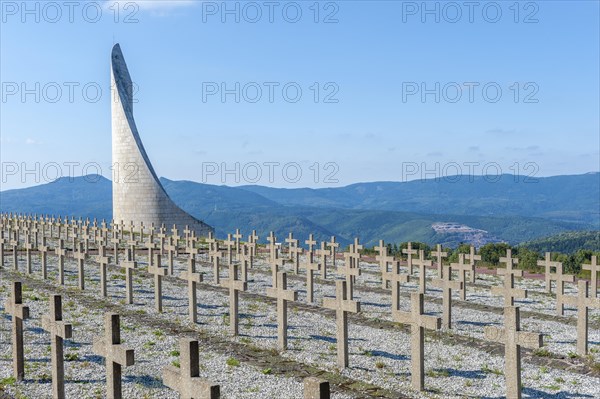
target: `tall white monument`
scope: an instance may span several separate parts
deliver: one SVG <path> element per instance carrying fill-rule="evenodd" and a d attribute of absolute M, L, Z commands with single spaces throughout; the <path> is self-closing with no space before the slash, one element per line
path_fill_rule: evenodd
<path fill-rule="evenodd" d="M 133 99 L 132 82 L 120 47 L 118 43 L 113 47 L 111 59 L 112 148 L 113 172 L 113 219 L 118 222 L 123 221 L 127 226 L 132 220 L 137 227 L 142 223 L 147 227 L 152 223 L 158 227 L 163 223 L 167 228 L 175 224 L 181 228 L 187 225 L 189 229 L 194 230 L 198 236 L 206 236 L 213 228 L 182 210 L 172 201 L 164 189 L 157 176 L 147 155 L 139 135 L 133 115 Z"/>

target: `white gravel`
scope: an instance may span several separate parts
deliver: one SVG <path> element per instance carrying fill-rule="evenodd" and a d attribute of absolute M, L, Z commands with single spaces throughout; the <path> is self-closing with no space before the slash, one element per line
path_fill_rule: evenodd
<path fill-rule="evenodd" d="M 426 344 L 426 392 L 418 393 L 410 390 L 410 345 L 408 333 L 392 331 L 351 324 L 349 328 L 350 344 L 350 368 L 342 371 L 343 375 L 418 398 L 479 397 L 502 397 L 504 393 L 503 358 L 463 345 L 447 345 L 429 338 Z M 177 358 L 168 354 L 179 347 L 175 338 L 131 324 L 122 317 L 122 336 L 128 345 L 136 349 L 136 365 L 124 370 L 124 386 L 128 397 L 178 397 L 160 383 L 160 369 Z M 65 299 L 65 320 L 77 320 L 74 338 L 64 353 L 79 353 L 79 360 L 66 363 L 68 396 L 97 398 L 104 389 L 104 370 L 99 359 L 91 353 L 91 337 L 102 333 L 102 316 L 100 312 L 82 307 Z M 210 352 L 201 353 L 202 375 L 220 384 L 225 398 L 290 398 L 301 397 L 301 382 L 294 379 L 265 374 L 243 363 L 238 367 L 226 366 L 226 360 L 231 356 Z M 335 320 L 306 311 L 290 311 L 289 350 L 281 356 L 335 373 Z M 600 380 L 566 371 L 523 364 L 524 397 L 570 398 L 575 397 L 600 397 Z M 32 310 L 33 319 L 27 322 L 28 382 L 7 387 L 13 395 L 18 390 L 28 397 L 50 397 L 50 383 L 33 381 L 49 376 L 49 337 L 38 329 L 40 315 L 46 311 L 47 301 L 33 301 L 33 295 L 43 299 L 42 293 L 28 292 L 25 299 Z M 276 348 L 276 307 L 261 300 L 243 298 L 240 302 L 240 336 L 232 339 L 245 344 L 266 348 Z M 187 297 L 183 282 L 175 284 L 171 281 L 163 282 L 164 314 L 157 314 L 153 309 L 154 294 L 152 280 L 135 276 L 135 304 L 126 307 L 145 312 L 150 316 L 175 320 L 187 326 Z M 228 296 L 200 289 L 198 293 L 199 323 L 196 328 L 224 338 L 229 335 L 227 326 Z M 575 350 L 575 327 L 565 324 L 561 317 L 551 322 L 529 317 L 522 320 L 523 330 L 544 332 L 549 351 L 567 354 Z M 364 274 L 358 278 L 355 299 L 361 301 L 364 317 L 390 320 L 390 296 L 361 290 L 360 286 L 380 287 L 380 282 L 375 275 Z M 465 308 L 453 307 L 454 334 L 482 338 L 483 325 L 502 324 L 502 315 Z M 531 290 L 530 298 L 520 304 L 521 309 L 554 315 L 554 299 L 534 292 L 543 290 L 543 282 L 524 280 Z M 10 376 L 9 317 L 0 318 L 0 379 Z M 123 301 L 125 291 L 121 273 L 110 270 L 109 295 L 113 302 Z M 469 287 L 468 301 L 502 307 L 502 298 L 490 297 L 488 290 Z M 271 285 L 271 276 L 250 272 L 249 290 L 264 295 L 266 287 Z M 87 294 L 98 294 L 98 269 L 92 261 L 87 264 Z M 332 285 L 315 284 L 316 305 L 320 305 L 323 297 L 335 294 Z M 600 331 L 590 329 L 592 355 L 599 359 Z M 76 286 L 75 262 L 67 260 L 67 286 Z M 290 288 L 300 290 L 300 302 L 305 302 L 304 282 L 288 280 Z M 494 276 L 478 275 L 478 283 L 499 284 L 501 280 Z M 440 306 L 426 301 L 426 311 L 435 314 L 440 312 Z M 2 280 L 0 296 L 2 302 L 7 294 L 8 281 Z M 50 270 L 49 279 L 55 276 L 55 257 L 49 256 Z M 202 267 L 206 281 L 212 282 L 212 268 Z M 182 256 L 176 263 L 178 273 L 186 268 L 185 260 Z M 378 271 L 378 264 L 361 263 L 361 268 Z M 34 256 L 35 279 L 40 277 L 37 256 Z M 270 270 L 260 259 L 255 268 Z M 415 289 L 416 283 L 409 283 L 404 287 L 407 291 Z M 440 290 L 429 290 L 427 295 L 440 296 Z M 145 257 L 139 254 L 136 259 L 143 265 Z M 599 312 L 593 310 L 590 317 L 599 318 Z M 408 300 L 403 300 L 403 307 L 408 310 Z M 436 275 L 431 269 L 427 274 Z"/>

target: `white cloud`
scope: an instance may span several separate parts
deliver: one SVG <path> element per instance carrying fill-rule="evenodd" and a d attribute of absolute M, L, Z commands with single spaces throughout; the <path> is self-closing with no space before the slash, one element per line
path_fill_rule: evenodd
<path fill-rule="evenodd" d="M 31 138 L 27 138 L 25 141 L 25 144 L 30 145 L 38 145 L 42 144 L 42 142 Z"/>

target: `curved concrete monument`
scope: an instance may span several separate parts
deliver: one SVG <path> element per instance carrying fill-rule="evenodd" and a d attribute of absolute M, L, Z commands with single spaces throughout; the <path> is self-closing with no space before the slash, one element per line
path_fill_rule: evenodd
<path fill-rule="evenodd" d="M 112 49 L 111 64 L 112 123 L 113 194 L 113 220 L 118 221 L 123 221 L 127 226 L 132 220 L 137 227 L 142 223 L 146 226 L 150 226 L 152 222 L 157 228 L 162 224 L 169 228 L 174 224 L 181 228 L 187 225 L 190 230 L 194 230 L 198 236 L 204 236 L 215 229 L 190 215 L 178 207 L 170 198 L 164 189 L 157 176 L 147 155 L 138 133 L 133 114 L 133 101 L 132 82 L 120 47 L 117 43 Z"/>

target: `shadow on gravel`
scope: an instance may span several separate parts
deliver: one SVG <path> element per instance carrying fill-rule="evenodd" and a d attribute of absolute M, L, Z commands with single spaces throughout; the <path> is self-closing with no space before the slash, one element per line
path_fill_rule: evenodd
<path fill-rule="evenodd" d="M 167 300 L 177 302 L 187 302 L 188 299 L 186 298 L 179 298 L 167 295 L 163 295 L 163 300 Z"/>
<path fill-rule="evenodd" d="M 268 316 L 265 314 L 253 314 L 243 313 L 239 313 L 238 316 L 239 319 L 251 319 L 264 318 Z M 226 315 L 229 316 L 229 314 L 227 311 Z"/>
<path fill-rule="evenodd" d="M 573 393 L 562 391 L 554 393 L 548 393 L 537 389 L 524 387 L 522 390 L 523 398 L 526 399 L 532 398 L 539 399 L 559 399 L 582 398 L 595 398 L 592 395 Z M 505 396 L 482 396 L 478 399 L 505 399 Z"/>
<path fill-rule="evenodd" d="M 456 322 L 456 324 L 465 325 L 470 325 L 483 327 L 485 326 L 496 325 L 500 325 L 500 323 L 494 322 L 478 322 L 470 321 L 460 320 Z"/>
<path fill-rule="evenodd" d="M 151 376 L 145 375 L 143 376 L 127 375 L 122 378 L 124 383 L 128 382 L 132 382 L 148 388 L 155 388 L 164 387 L 164 386 L 161 380 L 157 378 Z"/>
<path fill-rule="evenodd" d="M 480 370 L 462 370 L 451 368 L 443 368 L 441 369 L 434 369 L 434 371 L 440 371 L 444 370 L 448 373 L 450 377 L 458 377 L 470 379 L 482 379 L 486 377 L 486 373 Z"/>
<path fill-rule="evenodd" d="M 336 343 L 336 338 L 319 335 L 310 335 L 310 337 L 304 339 L 310 340 L 308 339 L 313 340 L 311 339 L 319 340 L 331 343 Z"/>
<path fill-rule="evenodd" d="M 265 339 L 276 340 L 277 338 L 277 336 L 273 336 L 257 335 L 254 336 L 246 335 L 248 337 L 258 339 Z M 288 341 L 289 340 L 294 337 L 288 337 Z M 241 333 L 240 336 L 242 336 Z"/>
<path fill-rule="evenodd" d="M 410 359 L 406 356 L 402 355 L 394 354 L 384 351 L 374 350 L 375 351 L 370 351 L 370 354 L 374 357 L 381 357 L 393 360 L 406 360 Z"/>
<path fill-rule="evenodd" d="M 473 298 L 477 298 L 490 299 L 490 296 L 484 295 L 475 294 L 467 293 L 467 295 L 469 299 Z"/>
<path fill-rule="evenodd" d="M 65 383 L 85 384 L 91 384 L 96 383 L 101 384 L 105 384 L 106 381 L 103 379 L 65 379 Z"/>
<path fill-rule="evenodd" d="M 522 391 L 524 398 L 529 398 L 552 399 L 558 399 L 581 398 L 592 398 L 595 397 L 591 395 L 575 393 L 562 391 L 554 393 L 548 393 L 537 389 L 524 387 Z"/>
<path fill-rule="evenodd" d="M 78 358 L 75 362 L 89 362 L 103 365 L 104 363 L 104 358 L 97 355 L 85 355 Z"/>
<path fill-rule="evenodd" d="M 50 358 L 27 358 L 26 361 L 32 363 L 50 363 Z"/>
<path fill-rule="evenodd" d="M 22 383 L 27 384 L 36 384 L 34 385 L 43 384 L 50 384 L 52 380 L 49 378 L 31 379 L 25 378 L 22 382 Z"/>
<path fill-rule="evenodd" d="M 25 330 L 27 331 L 38 334 L 46 334 L 47 332 L 43 329 L 39 327 L 30 327 Z"/>

